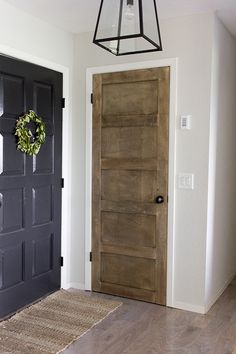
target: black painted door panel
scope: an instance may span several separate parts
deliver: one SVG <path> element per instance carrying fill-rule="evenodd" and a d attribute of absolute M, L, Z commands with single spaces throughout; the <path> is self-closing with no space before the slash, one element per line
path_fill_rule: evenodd
<path fill-rule="evenodd" d="M 36 65 L 6 57 L 0 55 L 0 319 L 43 296 L 60 288 L 61 223 L 61 176 L 62 154 L 62 110 L 61 106 L 62 94 L 62 74 Z M 46 127 L 46 140 L 37 156 L 29 157 L 16 149 L 16 140 L 14 134 L 16 119 L 31 108 L 44 120 Z"/>

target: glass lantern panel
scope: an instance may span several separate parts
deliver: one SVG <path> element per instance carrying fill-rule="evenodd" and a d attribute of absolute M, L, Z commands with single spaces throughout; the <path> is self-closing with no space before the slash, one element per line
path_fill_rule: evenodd
<path fill-rule="evenodd" d="M 114 0 L 104 0 L 101 12 L 96 36 L 96 40 L 113 37 L 117 37 L 118 35 L 119 14 L 120 12 L 120 1 Z"/>
<path fill-rule="evenodd" d="M 120 41 L 119 50 L 119 55 L 121 55 L 127 53 L 144 52 L 152 50 L 156 50 L 157 48 L 151 43 L 144 38 L 142 37 L 137 37 L 139 38 L 125 39 Z"/>
<path fill-rule="evenodd" d="M 155 9 L 155 0 L 144 0 L 142 1 L 143 11 L 143 17 L 144 35 L 146 36 L 152 41 L 156 43 L 159 47 L 161 45 L 158 30 L 158 26 L 156 14 Z"/>
<path fill-rule="evenodd" d="M 110 40 L 112 41 L 108 40 L 110 41 L 99 42 L 101 46 L 102 46 L 108 50 L 112 53 L 116 55 L 117 55 L 118 45 L 118 41 L 116 40 Z"/>
<path fill-rule="evenodd" d="M 101 12 L 97 31 L 96 40 L 107 38 L 125 36 L 136 34 L 140 34 L 139 4 L 139 0 L 104 0 Z"/>
<path fill-rule="evenodd" d="M 120 36 L 127 36 L 129 35 L 140 34 L 140 26 L 139 5 L 139 0 L 123 0 L 122 2 L 123 4 L 122 8 L 121 27 Z"/>

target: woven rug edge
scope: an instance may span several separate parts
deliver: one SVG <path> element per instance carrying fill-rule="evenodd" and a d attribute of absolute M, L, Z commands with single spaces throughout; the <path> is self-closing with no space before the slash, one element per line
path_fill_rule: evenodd
<path fill-rule="evenodd" d="M 115 308 L 111 310 L 101 319 L 97 322 L 95 323 L 87 330 L 74 339 L 69 343 L 61 350 L 55 353 L 55 354 L 59 354 L 63 352 L 65 350 L 71 345 L 79 339 L 81 338 L 89 332 L 96 326 L 106 319 L 109 315 L 115 311 L 120 307 L 122 306 L 122 302 L 115 307 Z"/>

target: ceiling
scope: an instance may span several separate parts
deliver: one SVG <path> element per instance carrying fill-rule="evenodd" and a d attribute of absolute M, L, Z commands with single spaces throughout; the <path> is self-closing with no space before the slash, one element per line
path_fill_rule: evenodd
<path fill-rule="evenodd" d="M 100 2 L 100 0 L 5 0 L 6 2 L 50 23 L 60 28 L 73 33 L 77 33 L 89 31 L 93 31 L 95 24 Z M 236 36 L 236 0 L 157 0 L 159 13 L 159 18 L 167 18 L 204 12 L 213 11 L 217 11 L 218 15 L 232 34 Z"/>

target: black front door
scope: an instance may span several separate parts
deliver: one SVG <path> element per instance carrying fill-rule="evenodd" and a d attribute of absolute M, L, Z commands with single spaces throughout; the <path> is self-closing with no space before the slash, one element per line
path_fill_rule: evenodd
<path fill-rule="evenodd" d="M 6 57 L 0 55 L 0 319 L 43 296 L 60 288 L 61 223 L 61 181 L 62 147 L 62 74 L 36 65 Z M 46 140 L 38 154 L 32 157 L 16 149 L 16 139 L 14 135 L 14 131 L 17 118 L 30 109 L 34 110 L 43 120 L 46 126 Z"/>

